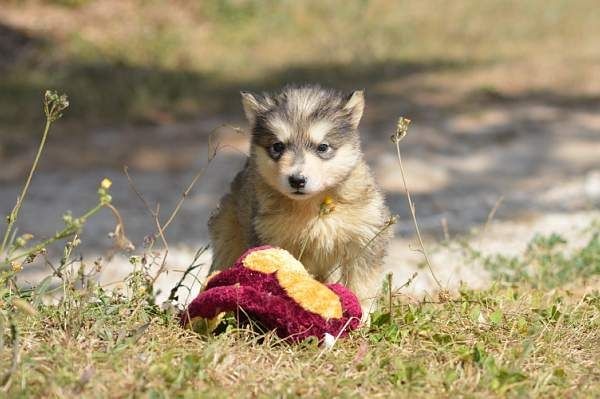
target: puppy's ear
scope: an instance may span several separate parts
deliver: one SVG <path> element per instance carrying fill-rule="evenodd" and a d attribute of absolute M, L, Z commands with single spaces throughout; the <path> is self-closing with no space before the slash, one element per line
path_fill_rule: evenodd
<path fill-rule="evenodd" d="M 242 99 L 242 103 L 245 114 L 250 126 L 254 126 L 258 114 L 264 112 L 268 109 L 269 105 L 269 99 L 263 96 L 256 95 L 249 92 L 240 92 Z"/>
<path fill-rule="evenodd" d="M 364 91 L 360 90 L 355 91 L 346 98 L 346 102 L 343 107 L 343 109 L 349 112 L 351 123 L 355 130 L 358 126 L 363 114 L 365 102 L 364 101 Z"/>

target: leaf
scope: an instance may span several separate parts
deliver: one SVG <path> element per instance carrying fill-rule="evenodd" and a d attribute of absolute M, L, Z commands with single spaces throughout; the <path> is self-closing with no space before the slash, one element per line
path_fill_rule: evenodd
<path fill-rule="evenodd" d="M 497 381 L 499 387 L 506 385 L 513 384 L 526 380 L 528 377 L 526 374 L 518 370 L 510 370 L 502 368 L 497 371 L 495 378 L 495 381 Z"/>
<path fill-rule="evenodd" d="M 481 344 L 477 343 L 473 348 L 472 353 L 472 360 L 476 363 L 481 363 L 485 357 L 485 352 Z"/>
<path fill-rule="evenodd" d="M 35 299 L 35 304 L 38 305 L 41 303 L 41 297 L 46 294 L 47 291 L 52 281 L 52 276 L 46 276 L 35 289 L 36 298 Z"/>
<path fill-rule="evenodd" d="M 448 334 L 443 334 L 435 333 L 434 335 L 433 333 L 432 339 L 437 343 L 442 344 L 446 344 L 452 342 L 452 336 Z"/>
<path fill-rule="evenodd" d="M 372 325 L 379 327 L 380 327 L 391 322 L 391 317 L 390 313 L 383 313 L 379 315 L 372 321 Z"/>
<path fill-rule="evenodd" d="M 497 309 L 497 310 L 490 314 L 489 318 L 491 323 L 495 325 L 499 325 L 501 324 L 503 315 L 501 310 L 499 309 Z"/>
<path fill-rule="evenodd" d="M 470 312 L 470 317 L 473 322 L 478 322 L 480 321 L 481 311 L 480 306 L 478 305 L 472 308 Z"/>

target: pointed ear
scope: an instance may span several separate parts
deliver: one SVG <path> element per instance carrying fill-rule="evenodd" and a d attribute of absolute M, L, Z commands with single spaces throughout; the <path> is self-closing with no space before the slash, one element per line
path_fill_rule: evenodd
<path fill-rule="evenodd" d="M 343 108 L 348 111 L 351 119 L 351 122 L 355 130 L 357 128 L 362 117 L 364 109 L 364 93 L 361 89 L 353 92 L 347 99 L 345 104 Z"/>
<path fill-rule="evenodd" d="M 260 96 L 247 92 L 240 92 L 242 99 L 242 103 L 246 118 L 251 126 L 255 125 L 257 115 L 262 112 L 266 111 L 268 109 L 268 105 L 266 99 L 260 98 Z"/>

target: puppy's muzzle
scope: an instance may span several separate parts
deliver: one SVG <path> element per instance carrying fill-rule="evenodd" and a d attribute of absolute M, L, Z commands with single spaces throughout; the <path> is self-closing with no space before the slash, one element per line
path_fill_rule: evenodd
<path fill-rule="evenodd" d="M 307 180 L 305 176 L 299 175 L 290 175 L 288 179 L 289 185 L 293 188 L 297 190 L 304 189 L 306 185 Z"/>

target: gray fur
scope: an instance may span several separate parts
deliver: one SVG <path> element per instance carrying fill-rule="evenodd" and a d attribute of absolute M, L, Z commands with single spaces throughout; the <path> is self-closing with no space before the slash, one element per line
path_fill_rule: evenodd
<path fill-rule="evenodd" d="M 307 246 L 301 260 L 309 271 L 318 279 L 325 282 L 342 281 L 357 293 L 365 309 L 379 290 L 382 264 L 391 235 L 391 229 L 383 230 L 389 215 L 384 199 L 362 157 L 357 127 L 362 111 L 362 93 L 345 96 L 338 92 L 314 86 L 288 87 L 276 95 L 264 94 L 260 96 L 242 93 L 245 111 L 251 125 L 252 137 L 251 153 L 244 167 L 233 180 L 230 193 L 224 196 L 209 220 L 209 228 L 213 250 L 212 271 L 228 268 L 248 248 L 259 245 L 271 245 L 280 246 L 298 257 L 302 246 Z M 329 162 L 337 162 L 336 151 L 343 146 L 357 156 L 349 171 L 331 186 L 307 200 L 297 200 L 285 195 L 266 181 L 258 170 L 259 159 L 278 138 L 270 128 L 270 122 L 278 118 L 283 119 L 292 127 L 293 133 L 286 144 L 288 151 L 316 151 L 317 143 L 312 142 L 307 132 L 310 123 L 320 120 L 331 122 L 333 127 L 323 139 L 331 146 L 333 152 L 320 159 L 324 166 Z M 326 195 L 334 198 L 335 209 L 328 215 L 321 215 L 321 204 Z"/>

